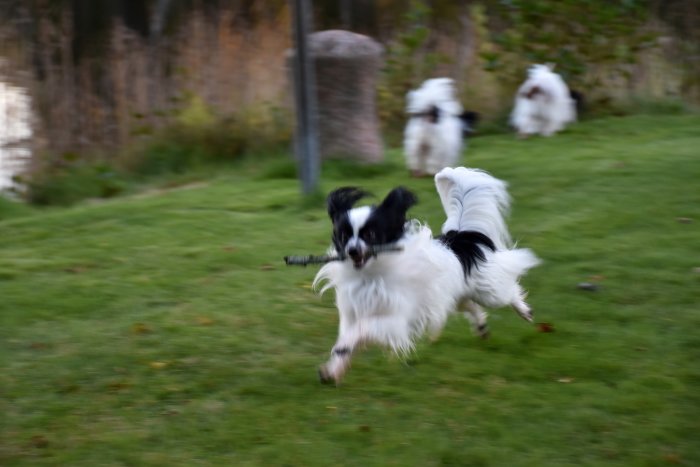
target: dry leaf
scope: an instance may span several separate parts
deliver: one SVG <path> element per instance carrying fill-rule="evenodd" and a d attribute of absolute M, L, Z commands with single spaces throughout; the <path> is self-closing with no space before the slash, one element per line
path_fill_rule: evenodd
<path fill-rule="evenodd" d="M 77 265 L 76 266 L 68 267 L 63 270 L 66 272 L 72 273 L 76 274 L 81 273 L 87 270 L 88 268 L 87 266 Z"/>
<path fill-rule="evenodd" d="M 566 377 L 562 377 L 564 378 L 560 378 L 557 380 L 558 382 L 567 384 L 573 382 L 574 380 L 574 378 Z"/>
<path fill-rule="evenodd" d="M 149 366 L 154 369 L 162 369 L 168 366 L 168 363 L 166 362 L 158 361 L 154 361 L 149 363 Z"/>
<path fill-rule="evenodd" d="M 208 326 L 214 324 L 214 321 L 210 318 L 204 316 L 200 316 L 196 318 L 197 323 L 200 325 L 204 326 Z"/>
<path fill-rule="evenodd" d="M 552 324 L 544 322 L 541 322 L 536 324 L 537 329 L 539 332 L 548 333 L 554 332 L 554 328 Z"/>
<path fill-rule="evenodd" d="M 107 388 L 111 391 L 118 391 L 130 388 L 130 384 L 126 382 L 120 381 L 113 381 L 115 382 L 110 382 L 107 386 Z"/>
<path fill-rule="evenodd" d="M 31 445 L 36 448 L 47 448 L 49 444 L 48 440 L 45 436 L 41 435 L 35 435 L 31 437 L 30 442 Z"/>
<path fill-rule="evenodd" d="M 134 334 L 147 334 L 153 331 L 145 324 L 143 323 L 134 323 L 131 328 L 131 332 Z"/>

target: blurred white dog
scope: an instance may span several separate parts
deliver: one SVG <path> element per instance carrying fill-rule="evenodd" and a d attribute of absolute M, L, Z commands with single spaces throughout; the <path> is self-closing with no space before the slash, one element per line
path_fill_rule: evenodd
<path fill-rule="evenodd" d="M 561 76 L 553 72 L 553 65 L 547 65 L 535 64 L 528 71 L 528 78 L 520 87 L 516 95 L 514 108 L 511 115 L 511 123 L 521 137 L 539 133 L 543 136 L 550 136 L 563 129 L 568 123 L 576 121 L 576 101 L 572 98 L 571 93 Z"/>
<path fill-rule="evenodd" d="M 407 166 L 413 176 L 434 175 L 443 168 L 459 165 L 459 159 L 463 145 L 463 136 L 472 132 L 477 116 L 474 112 L 465 112 L 455 96 L 454 80 L 447 78 L 434 78 L 426 81 L 417 89 L 410 91 L 407 95 L 407 112 L 409 119 L 404 134 L 404 148 Z"/>

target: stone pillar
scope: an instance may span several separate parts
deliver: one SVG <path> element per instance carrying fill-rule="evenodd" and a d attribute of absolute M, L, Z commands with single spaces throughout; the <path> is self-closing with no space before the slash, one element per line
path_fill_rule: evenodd
<path fill-rule="evenodd" d="M 344 30 L 328 30 L 314 33 L 309 36 L 309 52 L 315 66 L 316 74 L 317 101 L 319 117 L 318 123 L 321 155 L 324 159 L 333 158 L 345 158 L 370 163 L 383 161 L 383 146 L 380 134 L 376 105 L 376 89 L 378 74 L 381 64 L 382 46 L 369 37 Z"/>

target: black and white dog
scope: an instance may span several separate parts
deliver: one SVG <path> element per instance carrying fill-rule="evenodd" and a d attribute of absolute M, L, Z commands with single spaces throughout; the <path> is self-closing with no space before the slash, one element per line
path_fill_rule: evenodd
<path fill-rule="evenodd" d="M 410 91 L 407 95 L 407 104 L 406 111 L 409 117 L 404 133 L 404 149 L 407 167 L 413 176 L 435 175 L 442 168 L 458 165 L 465 138 L 473 133 L 478 117 L 476 112 L 464 111 L 455 94 L 454 81 L 449 78 L 434 78 L 426 81 L 417 89 Z"/>
<path fill-rule="evenodd" d="M 510 206 L 505 183 L 482 171 L 460 167 L 443 169 L 435 176 L 436 188 L 447 216 L 440 236 L 433 238 L 430 228 L 415 221 L 406 221 L 406 211 L 418 201 L 410 191 L 402 187 L 394 188 L 378 206 L 353 207 L 366 193 L 358 188 L 348 187 L 337 189 L 327 197 L 328 213 L 333 223 L 332 252 L 348 259 L 325 264 L 314 279 L 314 287 L 321 286 L 321 292 L 334 288 L 340 318 L 339 333 L 329 361 L 320 368 L 321 381 L 340 381 L 350 363 L 353 352 L 361 343 L 374 343 L 387 346 L 401 355 L 413 350 L 415 340 L 425 333 L 437 337 L 451 312 L 462 311 L 471 319 L 479 335 L 487 336 L 486 312 L 480 307 L 512 306 L 525 320 L 532 321 L 532 315 L 518 278 L 540 261 L 529 249 L 515 249 L 512 245 L 504 217 Z M 396 244 L 402 251 L 374 254 L 374 246 Z"/>

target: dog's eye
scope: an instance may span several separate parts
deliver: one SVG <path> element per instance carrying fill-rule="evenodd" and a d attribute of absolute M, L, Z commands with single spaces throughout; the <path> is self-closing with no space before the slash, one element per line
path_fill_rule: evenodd
<path fill-rule="evenodd" d="M 337 228 L 336 228 L 334 232 L 334 236 L 339 242 L 344 243 L 349 239 L 351 235 L 351 231 L 345 226 L 341 226 Z"/>
<path fill-rule="evenodd" d="M 376 232 L 375 232 L 371 230 L 367 230 L 369 231 L 364 231 L 362 234 L 362 238 L 367 242 L 371 243 L 376 242 L 377 238 Z"/>

